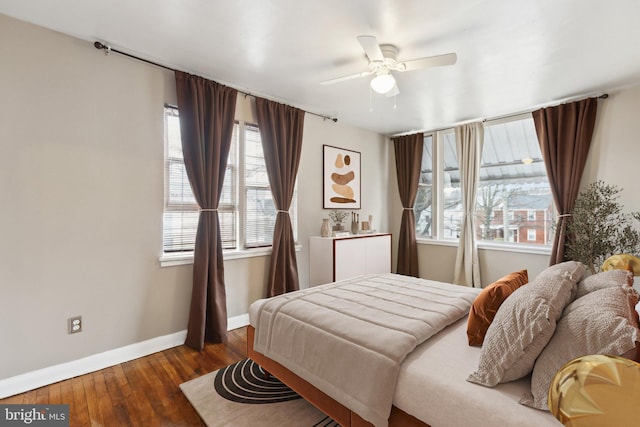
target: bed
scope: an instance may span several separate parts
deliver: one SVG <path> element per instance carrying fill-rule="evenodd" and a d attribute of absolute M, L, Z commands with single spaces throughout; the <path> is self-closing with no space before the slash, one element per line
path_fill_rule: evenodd
<path fill-rule="evenodd" d="M 549 413 L 521 405 L 518 400 L 530 389 L 530 377 L 489 388 L 466 381 L 468 375 L 477 368 L 482 348 L 469 346 L 466 337 L 468 305 L 462 312 L 457 308 L 445 316 L 448 320 L 423 342 L 419 338 L 416 344 L 401 361 L 391 394 L 392 404 L 386 420 L 382 421 L 365 412 L 348 398 L 344 398 L 320 380 L 283 356 L 269 357 L 259 345 L 260 352 L 254 346 L 261 340 L 256 335 L 256 328 L 264 328 L 265 322 L 260 321 L 261 313 L 270 300 L 259 300 L 252 304 L 249 311 L 250 323 L 248 330 L 248 356 L 343 426 L 361 426 L 382 425 L 399 426 L 481 426 L 512 425 L 538 427 L 562 425 Z M 427 285 L 435 286 L 437 290 L 450 289 L 464 291 L 465 295 L 453 298 L 472 302 L 479 290 L 392 274 L 363 276 L 297 292 L 313 294 L 338 285 L 359 286 L 360 281 L 379 281 L 391 283 L 395 287 L 407 281 L 413 286 Z M 330 355 L 338 365 L 344 361 L 338 353 Z M 296 323 L 286 327 L 294 336 L 298 327 Z M 376 378 L 381 373 L 376 367 L 369 375 Z M 273 310 L 285 318 L 288 314 L 282 314 L 279 307 Z M 449 305 L 441 301 L 439 305 Z M 426 319 L 429 324 L 432 316 Z"/>
<path fill-rule="evenodd" d="M 559 422 L 548 412 L 548 393 L 563 391 L 563 383 L 556 381 L 564 366 L 587 355 L 621 356 L 625 360 L 640 360 L 640 321 L 637 310 L 640 296 L 633 286 L 633 275 L 628 271 L 614 270 L 591 274 L 580 262 L 568 261 L 548 267 L 529 282 L 526 270 L 517 271 L 480 290 L 392 274 L 363 276 L 291 293 L 252 304 L 249 312 L 248 355 L 343 426 L 482 426 L 507 425 L 530 426 L 560 426 Z M 618 396 L 620 385 L 615 381 L 603 385 L 605 396 Z M 607 420 L 606 412 L 598 410 L 589 415 L 579 411 L 575 415 L 581 422 L 599 412 Z M 561 418 L 569 420 L 574 407 Z M 596 406 L 602 405 L 594 395 Z"/>
<path fill-rule="evenodd" d="M 464 345 L 466 320 L 462 319 L 419 347 L 405 360 L 398 378 L 388 425 L 395 427 L 456 426 L 508 426 L 557 427 L 562 425 L 551 414 L 521 405 L 517 402 L 523 393 L 529 389 L 531 381 L 528 377 L 519 381 L 503 384 L 494 388 L 486 388 L 465 381 L 467 374 L 475 369 L 480 349 Z M 373 426 L 343 405 L 328 396 L 278 363 L 253 350 L 254 326 L 248 326 L 248 355 L 265 369 L 295 390 L 308 401 L 330 416 L 343 427 Z M 438 345 L 450 347 L 450 352 L 438 351 Z"/>

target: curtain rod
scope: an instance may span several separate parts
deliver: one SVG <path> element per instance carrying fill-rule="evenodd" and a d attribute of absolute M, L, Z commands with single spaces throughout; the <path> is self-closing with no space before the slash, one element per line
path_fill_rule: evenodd
<path fill-rule="evenodd" d="M 93 45 L 96 49 L 103 50 L 106 56 L 111 52 L 113 52 L 150 64 L 155 66 L 160 67 L 173 72 L 181 71 L 137 56 L 115 49 L 96 40 Z M 332 117 L 312 112 L 306 111 L 304 112 L 321 118 L 325 120 L 329 120 L 335 122 L 339 121 L 336 117 Z M 246 97 L 249 96 L 255 98 L 259 96 L 237 89 L 238 93 L 242 94 Z"/>
<path fill-rule="evenodd" d="M 553 107 L 552 106 L 587 98 L 592 97 L 599 99 L 606 99 L 609 97 L 608 93 L 604 93 L 598 96 L 590 95 L 585 95 L 569 98 L 562 100 L 559 104 L 551 103 L 532 109 L 506 115 L 489 118 L 462 121 L 443 127 L 432 129 L 404 132 L 388 136 L 391 138 L 418 133 L 421 132 L 427 134 L 434 133 L 445 130 L 454 128 L 459 125 L 466 123 L 469 123 L 479 121 L 483 122 L 506 119 L 532 113 L 536 109 Z"/>
<path fill-rule="evenodd" d="M 514 117 L 525 114 L 531 113 L 536 110 L 528 110 L 519 113 L 515 113 L 488 119 L 482 119 L 482 123 L 483 122 L 506 119 Z M 569 98 L 556 105 L 558 105 L 569 102 L 575 101 L 580 99 L 588 98 L 592 96 L 580 96 L 573 98 Z M 607 99 L 609 95 L 605 93 L 598 96 L 595 96 L 595 98 L 600 99 Z M 550 104 L 539 108 L 548 108 L 553 106 L 555 104 Z"/>

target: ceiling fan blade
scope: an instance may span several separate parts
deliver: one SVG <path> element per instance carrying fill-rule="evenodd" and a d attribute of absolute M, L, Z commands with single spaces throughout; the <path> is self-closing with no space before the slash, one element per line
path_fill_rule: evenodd
<path fill-rule="evenodd" d="M 327 85 L 337 83 L 344 81 L 350 80 L 355 78 L 364 77 L 372 74 L 372 71 L 366 71 L 360 73 L 327 80 L 320 82 L 321 85 Z"/>
<path fill-rule="evenodd" d="M 425 68 L 442 66 L 451 65 L 455 64 L 457 60 L 457 55 L 454 53 L 450 53 L 448 54 L 439 55 L 414 60 L 404 61 L 402 64 L 405 66 L 404 70 L 399 69 L 398 67 L 397 71 L 409 71 Z"/>
<path fill-rule="evenodd" d="M 367 56 L 370 62 L 377 61 L 383 61 L 384 59 L 382 52 L 375 36 L 362 35 L 357 37 L 360 44 Z"/>
<path fill-rule="evenodd" d="M 398 87 L 397 84 L 395 84 L 392 89 L 388 91 L 385 95 L 387 98 L 395 96 L 399 94 L 400 92 Z"/>

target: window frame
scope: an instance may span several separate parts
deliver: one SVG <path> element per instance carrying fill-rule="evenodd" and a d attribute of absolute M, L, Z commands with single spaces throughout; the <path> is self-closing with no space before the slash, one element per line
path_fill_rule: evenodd
<path fill-rule="evenodd" d="M 170 143 L 169 126 L 167 118 L 169 114 L 173 117 L 179 117 L 177 107 L 169 105 L 165 105 L 163 115 L 164 139 L 164 144 L 163 165 L 164 163 L 163 178 L 164 185 L 163 216 L 162 256 L 181 258 L 185 253 L 191 253 L 194 251 L 184 250 L 180 250 L 165 252 L 164 241 L 164 214 L 167 212 L 174 212 L 178 213 L 183 212 L 191 214 L 197 213 L 199 208 L 196 202 L 192 203 L 179 203 L 172 201 L 171 194 L 171 165 L 174 164 L 184 167 L 184 158 L 171 157 L 170 152 Z"/>
<path fill-rule="evenodd" d="M 416 223 L 416 236 L 420 239 L 428 239 L 432 237 L 434 228 L 437 225 L 434 223 L 435 217 L 433 212 L 435 199 L 434 192 L 436 185 L 435 183 L 437 179 L 436 175 L 436 171 L 434 168 L 435 162 L 434 160 L 437 154 L 435 147 L 435 136 L 431 133 L 424 134 L 423 147 L 423 152 L 427 138 L 431 138 L 431 151 L 432 155 L 431 178 L 431 184 L 419 182 L 422 181 L 419 179 L 416 195 L 420 194 L 421 189 L 428 189 L 431 195 L 431 200 L 428 207 L 431 222 L 430 227 L 430 235 L 417 235 L 418 229 Z M 416 216 L 416 220 L 420 220 L 420 216 Z M 420 174 L 422 177 L 422 169 Z M 414 210 L 415 208 L 415 202 L 414 204 Z"/>
<path fill-rule="evenodd" d="M 255 124 L 235 119 L 234 126 L 234 133 L 235 139 L 230 150 L 230 156 L 235 156 L 234 161 L 226 166 L 231 168 L 232 190 L 234 194 L 235 204 L 224 204 L 222 198 L 217 210 L 227 212 L 234 212 L 236 216 L 234 233 L 236 243 L 235 248 L 223 249 L 223 256 L 225 260 L 256 257 L 270 255 L 272 251 L 272 244 L 253 247 L 246 247 L 245 230 L 247 218 L 246 211 L 246 196 L 247 188 L 245 184 L 245 133 L 247 125 L 260 129 Z M 159 260 L 161 267 L 193 264 L 193 251 L 165 252 L 163 243 Z M 169 195 L 169 177 L 167 173 L 168 151 L 168 145 L 166 112 L 169 108 L 178 111 L 176 106 L 165 105 L 163 120 L 165 131 L 165 149 L 163 160 L 165 165 L 164 182 L 164 197 L 163 214 L 167 206 Z M 297 222 L 297 189 L 291 204 L 290 213 L 292 217 L 292 226 L 294 230 L 294 237 L 298 237 Z M 296 242 L 296 251 L 300 250 L 301 246 Z M 198 209 L 197 203 L 191 207 Z"/>
<path fill-rule="evenodd" d="M 416 239 L 418 244 L 448 246 L 458 246 L 459 239 L 452 237 L 443 237 L 444 224 L 442 200 L 443 202 L 444 174 L 443 135 L 448 132 L 455 132 L 455 127 L 449 127 L 436 130 L 424 132 L 424 136 L 432 135 L 433 153 L 432 214 L 432 231 L 431 236 L 421 236 L 416 233 Z M 529 243 L 505 242 L 495 242 L 476 239 L 477 248 L 500 251 L 547 255 L 551 253 L 552 243 L 546 245 Z M 483 126 L 491 125 L 520 120 L 531 117 L 531 113 L 525 113 L 491 120 L 484 120 Z M 435 235 L 433 230 L 438 230 Z"/>
<path fill-rule="evenodd" d="M 249 211 L 247 205 L 248 195 L 251 190 L 258 192 L 268 190 L 270 191 L 270 185 L 267 178 L 267 184 L 249 184 L 247 181 L 247 155 L 246 151 L 247 145 L 247 133 L 250 129 L 253 132 L 257 132 L 260 138 L 259 128 L 257 124 L 246 122 L 241 125 L 242 141 L 242 161 L 243 163 L 241 181 L 241 187 L 239 190 L 240 198 L 243 204 L 241 223 L 242 225 L 241 233 L 243 237 L 242 240 L 244 250 L 254 250 L 271 247 L 272 243 L 266 244 L 268 243 L 257 242 L 247 246 L 247 233 L 249 226 L 249 221 L 248 217 Z M 263 153 L 263 160 L 264 158 L 264 151 Z"/>
<path fill-rule="evenodd" d="M 445 228 L 444 209 L 444 204 L 445 196 L 444 191 L 446 183 L 445 177 L 444 156 L 444 135 L 455 132 L 454 128 L 448 128 L 430 132 L 424 132 L 424 138 L 432 137 L 432 176 L 431 193 L 432 197 L 431 208 L 431 236 L 420 236 L 416 235 L 417 241 L 421 243 L 429 242 L 450 243 L 457 245 L 458 239 L 450 237 L 443 237 Z"/>

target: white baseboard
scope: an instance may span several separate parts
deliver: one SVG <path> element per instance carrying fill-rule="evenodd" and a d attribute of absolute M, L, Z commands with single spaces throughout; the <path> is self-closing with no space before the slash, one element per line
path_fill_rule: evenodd
<path fill-rule="evenodd" d="M 184 330 L 175 333 L 150 339 L 145 341 L 129 345 L 72 361 L 56 365 L 8 378 L 0 381 L 0 399 L 15 395 L 57 382 L 92 372 L 152 354 L 161 351 L 184 344 L 188 332 Z M 249 324 L 249 317 L 247 313 L 243 315 L 237 316 L 228 319 L 228 330 L 240 328 Z"/>
<path fill-rule="evenodd" d="M 249 313 L 237 316 L 230 318 L 228 318 L 228 322 L 227 329 L 229 331 L 235 329 L 236 329 L 249 325 Z"/>

